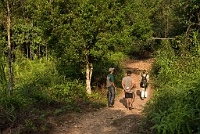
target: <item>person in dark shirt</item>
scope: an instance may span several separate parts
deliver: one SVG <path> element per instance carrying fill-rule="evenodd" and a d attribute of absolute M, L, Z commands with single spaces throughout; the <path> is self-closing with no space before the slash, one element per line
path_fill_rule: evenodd
<path fill-rule="evenodd" d="M 114 68 L 109 68 L 109 72 L 111 72 L 107 75 L 106 86 L 108 89 L 108 107 L 114 107 L 114 103 L 115 95 L 116 89 L 115 91 L 116 88 L 114 82 L 114 78 L 113 74 L 114 72 Z"/>

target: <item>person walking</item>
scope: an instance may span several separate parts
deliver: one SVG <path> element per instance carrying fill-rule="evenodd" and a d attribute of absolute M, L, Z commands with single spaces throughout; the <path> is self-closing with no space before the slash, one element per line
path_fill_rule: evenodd
<path fill-rule="evenodd" d="M 141 90 L 141 99 L 144 100 L 142 99 L 147 98 L 148 92 L 148 88 L 149 76 L 146 70 L 143 70 L 142 74 L 141 75 L 141 80 L 140 84 Z"/>
<path fill-rule="evenodd" d="M 134 101 L 135 96 L 135 92 L 133 88 L 134 88 L 134 82 L 132 77 L 131 76 L 132 71 L 131 73 L 131 71 L 127 71 L 127 76 L 123 77 L 122 82 L 122 87 L 124 90 L 126 102 L 126 105 L 127 109 L 132 110 L 132 105 Z"/>
<path fill-rule="evenodd" d="M 114 82 L 114 75 L 113 77 L 114 69 L 116 68 L 109 68 L 109 74 L 107 76 L 106 85 L 108 89 L 108 95 L 107 93 L 108 101 L 108 107 L 114 107 L 114 103 L 116 88 Z"/>

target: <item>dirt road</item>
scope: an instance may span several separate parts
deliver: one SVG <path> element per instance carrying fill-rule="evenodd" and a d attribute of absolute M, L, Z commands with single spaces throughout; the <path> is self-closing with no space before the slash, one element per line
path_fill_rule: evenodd
<path fill-rule="evenodd" d="M 127 60 L 125 63 L 126 69 L 132 70 L 133 73 L 132 76 L 135 81 L 137 94 L 133 106 L 134 109 L 128 111 L 125 107 L 125 101 L 123 91 L 117 96 L 116 96 L 114 108 L 104 108 L 97 111 L 84 114 L 77 115 L 77 116 L 72 118 L 68 117 L 68 118 L 62 126 L 56 128 L 51 134 L 141 134 L 143 130 L 140 130 L 139 126 L 143 117 L 142 112 L 143 108 L 146 103 L 150 98 L 152 94 L 151 85 L 149 87 L 148 96 L 146 99 L 142 100 L 140 98 L 140 92 L 139 83 L 141 78 L 140 77 L 139 71 L 145 69 L 150 70 L 151 66 L 154 61 L 154 59 L 149 59 L 145 60 Z"/>

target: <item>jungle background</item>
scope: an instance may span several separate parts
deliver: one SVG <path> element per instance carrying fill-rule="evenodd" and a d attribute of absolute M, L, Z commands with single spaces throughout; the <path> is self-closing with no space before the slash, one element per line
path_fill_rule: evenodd
<path fill-rule="evenodd" d="M 116 72 L 115 79 L 118 87 L 120 87 L 120 81 L 125 72 L 123 62 L 128 58 L 134 59 L 155 58 L 155 62 L 150 73 L 154 82 L 154 95 L 144 108 L 145 118 L 142 125 L 152 133 L 161 134 L 175 133 L 173 134 L 192 133 L 200 133 L 200 42 L 200 2 L 197 0 L 125 0 L 55 0 L 1 0 L 0 3 L 0 116 L 0 132 L 9 128 L 18 128 L 16 133 L 46 133 L 51 130 L 51 126 L 47 123 L 45 119 L 50 116 L 58 116 L 64 113 L 79 112 L 89 112 L 106 106 L 106 90 L 101 90 L 105 88 L 105 80 L 109 67 L 115 67 Z"/>

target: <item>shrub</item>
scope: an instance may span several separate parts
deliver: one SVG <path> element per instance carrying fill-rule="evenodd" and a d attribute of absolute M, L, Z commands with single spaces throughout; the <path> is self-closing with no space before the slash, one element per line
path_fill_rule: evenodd
<path fill-rule="evenodd" d="M 158 85 L 154 93 L 154 97 L 148 104 L 145 108 L 144 112 L 145 112 L 147 116 L 146 121 L 147 124 L 150 124 L 152 133 L 165 134 L 171 133 L 172 134 L 177 134 L 198 133 L 200 132 L 199 128 L 200 124 L 199 125 L 200 119 L 200 102 L 199 95 L 200 77 L 199 79 L 200 71 L 200 60 L 198 56 L 195 57 L 190 55 L 184 56 L 177 56 L 173 54 L 173 50 L 166 49 L 159 53 L 157 58 L 155 67 L 154 69 L 158 72 L 154 72 L 157 74 L 155 78 L 156 84 Z"/>

